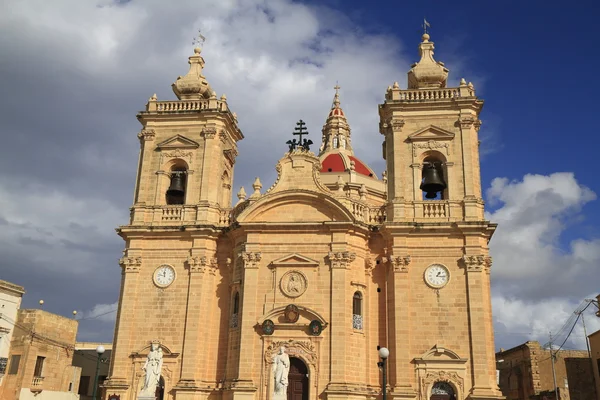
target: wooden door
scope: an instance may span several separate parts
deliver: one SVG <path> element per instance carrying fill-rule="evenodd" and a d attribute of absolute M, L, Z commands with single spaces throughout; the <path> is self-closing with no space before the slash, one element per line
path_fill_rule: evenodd
<path fill-rule="evenodd" d="M 288 376 L 288 383 L 287 400 L 308 400 L 309 381 L 308 376 L 308 369 L 302 360 L 294 357 L 290 357 L 290 368 Z"/>

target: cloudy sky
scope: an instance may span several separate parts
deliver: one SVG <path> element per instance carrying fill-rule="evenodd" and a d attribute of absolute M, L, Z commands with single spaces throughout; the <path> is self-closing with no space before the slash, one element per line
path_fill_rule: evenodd
<path fill-rule="evenodd" d="M 342 104 L 353 130 L 353 144 L 359 156 L 381 174 L 384 165 L 380 155 L 377 104 L 382 102 L 386 87 L 396 81 L 406 88 L 406 70 L 416 60 L 423 15 L 431 22 L 437 59 L 447 63 L 451 86 L 464 76 L 487 102 L 482 115 L 482 173 L 489 218 L 500 225 L 492 241 L 493 265 L 493 300 L 497 347 L 509 348 L 528 340 L 547 342 L 548 331 L 558 332 L 582 301 L 599 293 L 600 232 L 598 167 L 592 163 L 597 153 L 597 128 L 589 116 L 595 115 L 600 86 L 593 71 L 598 63 L 598 52 L 591 53 L 590 42 L 600 32 L 590 10 L 595 3 L 582 1 L 565 10 L 545 2 L 413 2 L 377 2 L 375 7 L 359 1 L 219 0 L 138 1 L 94 0 L 2 0 L 0 18 L 0 118 L 1 124 L 0 179 L 0 278 L 25 286 L 24 307 L 34 307 L 44 298 L 46 310 L 67 316 L 78 309 L 79 340 L 111 340 L 120 280 L 119 258 L 124 245 L 113 229 L 127 221 L 132 198 L 140 128 L 135 116 L 154 92 L 161 101 L 175 98 L 169 85 L 180 75 L 186 74 L 194 36 L 199 28 L 208 39 L 204 47 L 205 75 L 219 96 L 226 92 L 230 107 L 237 112 L 245 138 L 240 144 L 235 186 L 249 188 L 257 175 L 267 188 L 275 178 L 274 165 L 286 150 L 285 143 L 299 118 L 306 120 L 314 141 L 326 117 L 336 81 L 341 85 Z M 565 347 L 585 347 L 580 323 Z M 600 328 L 600 321 L 589 308 L 585 315 L 589 333 Z"/>

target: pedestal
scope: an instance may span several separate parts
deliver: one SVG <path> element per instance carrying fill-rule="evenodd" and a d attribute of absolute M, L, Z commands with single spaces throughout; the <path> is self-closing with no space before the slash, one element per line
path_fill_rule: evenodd
<path fill-rule="evenodd" d="M 273 394 L 272 400 L 287 400 L 287 395 L 285 394 Z"/>
<path fill-rule="evenodd" d="M 145 395 L 139 395 L 137 398 L 137 400 L 156 400 L 156 396 L 152 395 L 151 396 Z"/>

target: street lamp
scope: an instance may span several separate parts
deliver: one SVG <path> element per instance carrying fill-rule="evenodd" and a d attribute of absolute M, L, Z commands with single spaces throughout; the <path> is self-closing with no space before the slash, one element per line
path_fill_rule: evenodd
<path fill-rule="evenodd" d="M 99 368 L 102 354 L 105 352 L 105 348 L 101 345 L 99 345 L 96 349 L 97 356 L 97 360 L 95 377 L 93 389 L 93 395 L 91 399 L 96 400 L 96 396 L 98 383 L 99 372 Z"/>
<path fill-rule="evenodd" d="M 377 365 L 382 368 L 383 381 L 382 390 L 383 396 L 383 400 L 386 400 L 387 385 L 386 380 L 386 361 L 390 354 L 388 349 L 382 346 L 379 350 L 379 355 L 382 361 L 378 362 Z"/>

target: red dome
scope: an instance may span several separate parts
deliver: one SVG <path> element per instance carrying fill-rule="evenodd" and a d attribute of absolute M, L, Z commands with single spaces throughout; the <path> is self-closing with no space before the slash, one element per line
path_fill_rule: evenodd
<path fill-rule="evenodd" d="M 346 116 L 341 108 L 335 108 L 331 110 L 329 114 L 329 117 L 340 116 Z"/>
<path fill-rule="evenodd" d="M 322 167 L 321 172 L 343 172 L 346 170 L 342 156 L 339 154 L 335 153 L 327 156 L 322 162 Z"/>
<path fill-rule="evenodd" d="M 333 153 L 326 156 L 322 161 L 322 166 L 321 173 L 334 172 L 345 172 L 350 166 L 346 167 L 343 157 L 340 153 Z M 350 160 L 354 162 L 354 168 L 355 172 L 366 176 L 373 177 L 373 174 L 369 168 L 361 161 L 357 158 L 353 156 L 347 156 Z"/>

